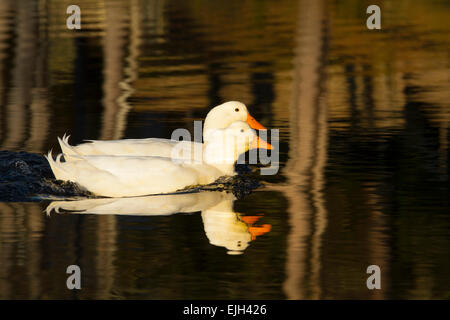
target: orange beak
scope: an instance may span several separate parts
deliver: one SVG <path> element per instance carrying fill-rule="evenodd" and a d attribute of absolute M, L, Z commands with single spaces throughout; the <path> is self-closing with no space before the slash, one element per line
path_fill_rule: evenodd
<path fill-rule="evenodd" d="M 250 146 L 250 149 L 265 149 L 272 150 L 273 148 L 273 146 L 267 142 L 261 139 L 257 136 L 255 136 Z"/>
<path fill-rule="evenodd" d="M 246 122 L 250 125 L 251 128 L 258 130 L 268 130 L 256 120 L 249 114 L 248 114 Z"/>

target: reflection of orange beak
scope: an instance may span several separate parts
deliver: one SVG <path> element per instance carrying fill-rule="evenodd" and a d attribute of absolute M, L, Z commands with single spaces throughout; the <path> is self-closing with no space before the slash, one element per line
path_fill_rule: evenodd
<path fill-rule="evenodd" d="M 248 230 L 249 231 L 251 235 L 251 239 L 255 241 L 256 237 L 264 234 L 270 232 L 271 228 L 271 225 L 269 224 L 265 224 L 261 226 L 251 227 L 249 227 Z"/>
<path fill-rule="evenodd" d="M 253 224 L 262 216 L 245 216 L 240 218 L 248 225 L 248 233 L 249 231 L 252 237 L 252 241 L 256 239 L 257 236 L 260 236 L 268 232 L 272 229 L 272 225 L 268 224 L 263 224 L 262 226 L 258 226 L 254 227 Z"/>
<path fill-rule="evenodd" d="M 258 130 L 268 130 L 256 120 L 249 114 L 248 114 L 246 122 L 250 125 L 251 128 Z"/>
<path fill-rule="evenodd" d="M 250 146 L 250 149 L 265 149 L 272 150 L 273 148 L 273 146 L 267 142 L 261 139 L 257 136 L 255 136 Z"/>
<path fill-rule="evenodd" d="M 241 220 L 245 222 L 247 224 L 251 225 L 255 223 L 255 222 L 261 218 L 261 216 L 245 216 L 241 217 Z"/>
<path fill-rule="evenodd" d="M 245 216 L 240 218 L 248 225 L 248 230 L 251 235 L 251 239 L 252 241 L 256 239 L 256 237 L 264 234 L 270 232 L 271 228 L 271 224 L 264 224 L 261 226 L 253 226 L 253 224 L 261 217 L 259 216 Z"/>

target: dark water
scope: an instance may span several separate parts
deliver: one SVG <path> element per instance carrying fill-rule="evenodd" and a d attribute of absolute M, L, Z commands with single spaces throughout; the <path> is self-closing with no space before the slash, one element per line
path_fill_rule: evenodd
<path fill-rule="evenodd" d="M 450 299 L 449 129 L 450 111 L 450 7 L 447 1 L 382 1 L 382 31 L 366 29 L 366 7 L 372 3 L 361 1 L 143 1 L 77 1 L 82 13 L 82 31 L 67 30 L 65 25 L 67 1 L 1 0 L 0 13 L 0 299 L 105 299 L 109 298 L 168 299 L 218 298 L 223 299 Z M 91 199 L 75 185 L 55 181 L 42 155 L 51 149 L 58 153 L 57 137 L 69 132 L 73 144 L 86 139 L 169 137 L 175 128 L 193 129 L 193 121 L 204 118 L 210 107 L 231 99 L 245 102 L 254 117 L 267 127 L 280 129 L 280 169 L 277 175 L 263 177 L 251 172 L 237 182 L 239 192 L 216 189 L 172 196 L 144 197 L 134 201 L 111 199 Z M 66 268 L 74 263 L 82 269 L 82 290 L 68 291 Z M 381 290 L 367 290 L 367 266 L 378 265 L 381 269 Z M 66 196 L 77 196 L 78 201 L 61 201 Z M 55 209 L 47 216 L 46 209 Z"/>

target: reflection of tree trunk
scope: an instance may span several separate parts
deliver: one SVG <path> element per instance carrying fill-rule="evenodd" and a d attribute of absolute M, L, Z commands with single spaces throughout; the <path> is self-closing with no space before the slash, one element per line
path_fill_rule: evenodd
<path fill-rule="evenodd" d="M 142 20 L 143 8 L 138 0 L 132 0 L 129 7 L 120 7 L 116 4 L 106 4 L 106 33 L 104 47 L 105 64 L 104 73 L 104 97 L 103 102 L 105 110 L 102 119 L 102 128 L 101 139 L 119 139 L 123 137 L 126 128 L 127 116 L 130 109 L 131 108 L 127 100 L 135 91 L 132 84 L 138 77 L 138 60 L 140 53 L 140 49 L 142 33 Z M 125 59 L 127 66 L 123 65 L 126 46 L 127 41 L 126 36 L 129 28 L 129 43 L 128 48 L 129 54 Z"/>
<path fill-rule="evenodd" d="M 318 100 L 317 122 L 316 159 L 315 164 L 312 170 L 312 191 L 311 189 L 313 205 L 316 210 L 314 225 L 314 232 L 312 240 L 312 275 L 311 280 L 312 298 L 319 299 L 321 294 L 320 285 L 320 278 L 321 266 L 320 262 L 321 256 L 322 237 L 327 225 L 327 213 L 323 197 L 324 179 L 324 172 L 327 160 L 328 138 L 327 108 L 325 99 L 322 98 Z"/>
<path fill-rule="evenodd" d="M 12 149 L 20 147 L 25 143 L 24 148 L 29 151 L 40 152 L 43 148 L 49 125 L 49 116 L 47 110 L 47 34 L 36 35 L 41 26 L 37 21 L 38 13 L 38 9 L 34 1 L 20 1 L 16 4 L 17 20 L 15 26 L 17 37 L 16 47 L 14 53 L 15 59 L 12 74 L 13 79 L 10 98 L 6 106 L 6 124 L 7 132 L 4 133 L 6 137 L 2 147 Z M 26 136 L 27 126 L 30 127 L 29 137 Z M 27 114 L 30 114 L 30 124 L 27 123 Z M 37 39 L 44 39 L 40 46 Z M 29 105 L 30 112 L 26 109 Z M 43 31 L 46 32 L 46 26 Z"/>
<path fill-rule="evenodd" d="M 0 299 L 10 299 L 20 295 L 31 299 L 35 299 L 39 298 L 42 288 L 41 279 L 41 253 L 40 246 L 42 236 L 45 226 L 43 221 L 45 218 L 40 207 L 37 203 L 32 204 L 8 203 L 0 203 L 0 290 Z M 21 273 L 26 275 L 26 279 L 21 279 L 21 284 L 26 284 L 26 292 L 19 292 L 14 286 L 14 279 L 18 279 L 15 275 L 18 267 L 25 269 L 25 272 Z"/>
<path fill-rule="evenodd" d="M 30 107 L 31 112 L 30 127 L 30 136 L 28 140 L 25 145 L 25 149 L 30 152 L 43 152 L 44 146 L 48 132 L 50 122 L 49 118 L 49 114 L 47 108 L 47 88 L 37 88 L 33 90 L 33 101 Z"/>
<path fill-rule="evenodd" d="M 40 36 L 39 34 L 40 44 L 38 49 L 36 69 L 34 78 L 35 82 L 35 87 L 32 93 L 32 102 L 30 108 L 31 112 L 30 129 L 30 136 L 25 146 L 26 150 L 33 152 L 42 152 L 47 135 L 50 122 L 49 117 L 49 113 L 47 109 L 48 85 L 47 70 L 48 72 L 48 24 L 47 19 L 48 15 L 44 15 L 44 21 L 39 21 L 39 26 Z"/>
<path fill-rule="evenodd" d="M 5 60 L 8 55 L 7 49 L 9 48 L 9 40 L 12 36 L 12 26 L 10 22 L 13 16 L 12 9 L 13 11 L 13 0 L 5 0 L 0 2 L 0 106 L 3 106 L 5 103 L 4 98 L 4 94 L 3 90 L 7 87 L 7 76 L 8 72 L 9 66 L 5 64 Z M 0 141 L 3 138 L 4 132 L 3 133 L 4 128 L 0 125 Z M 0 111 L 0 124 L 2 119 L 2 114 Z"/>
<path fill-rule="evenodd" d="M 126 41 L 124 32 L 127 22 L 127 10 L 121 6 L 121 3 L 112 3 L 107 1 L 105 4 L 106 17 L 105 22 L 104 51 L 103 50 L 104 62 L 103 77 L 104 81 L 103 88 L 103 102 L 104 111 L 102 115 L 102 125 L 100 139 L 114 139 L 116 132 L 117 116 L 120 111 L 120 107 L 118 102 L 121 92 L 119 84 L 122 80 L 123 74 L 123 64 L 124 50 Z M 98 219 L 97 234 L 97 256 L 96 260 L 97 276 L 97 299 L 107 299 L 114 280 L 114 272 L 113 259 L 115 251 L 116 224 L 116 220 L 114 216 L 106 216 Z"/>
<path fill-rule="evenodd" d="M 105 216 L 99 217 L 97 231 L 97 255 L 96 259 L 97 271 L 97 288 L 96 299 L 106 299 L 110 298 L 111 292 L 113 287 L 115 275 L 115 268 L 114 264 L 116 248 L 116 240 L 117 236 L 116 223 L 116 216 Z"/>
<path fill-rule="evenodd" d="M 104 111 L 102 118 L 102 127 L 100 139 L 119 139 L 123 137 L 126 126 L 127 117 L 130 107 L 127 100 L 134 92 L 132 82 L 138 78 L 138 60 L 140 53 L 140 49 L 142 30 L 142 10 L 140 1 L 134 0 L 129 5 L 124 3 L 106 3 L 106 26 L 104 42 L 104 97 L 103 101 Z M 97 268 L 99 285 L 98 298 L 104 299 L 109 297 L 114 281 L 114 257 L 116 249 L 116 218 L 112 216 L 106 216 L 99 219 L 97 251 L 98 249 Z M 129 30 L 129 54 L 125 59 L 128 66 L 124 67 L 124 59 L 127 40 L 128 28 Z"/>
<path fill-rule="evenodd" d="M 326 225 L 326 212 L 323 202 L 322 192 L 323 186 L 323 172 L 326 161 L 327 147 L 327 110 L 321 95 L 321 76 L 323 61 L 323 24 L 324 7 L 322 1 L 315 1 L 299 0 L 299 18 L 296 56 L 294 64 L 294 93 L 290 113 L 290 131 L 291 135 L 289 159 L 285 170 L 290 184 L 284 191 L 290 202 L 290 219 L 291 231 L 288 239 L 286 280 L 284 284 L 284 289 L 288 299 L 302 299 L 307 296 L 305 279 L 309 262 L 311 275 L 310 279 L 311 297 L 320 298 L 320 257 L 321 237 Z M 313 231 L 310 240 L 312 242 L 310 263 L 307 257 L 307 241 Z"/>
<path fill-rule="evenodd" d="M 368 260 L 370 264 L 378 265 L 381 270 L 381 290 L 372 290 L 369 295 L 376 299 L 385 299 L 389 290 L 389 275 L 390 271 L 389 264 L 390 256 L 386 228 L 386 216 L 381 209 L 379 196 L 376 191 L 384 188 L 379 182 L 375 182 L 375 185 L 370 185 L 365 187 L 365 193 L 368 199 L 367 207 L 370 209 L 370 213 L 368 239 Z M 380 75 L 374 78 L 367 76 L 361 84 L 364 98 L 365 96 L 367 101 L 362 101 L 360 105 L 361 110 L 366 106 L 370 106 L 374 112 L 386 113 L 392 110 L 392 104 L 389 100 L 389 96 L 395 90 L 386 83 L 394 83 L 395 79 L 389 81 L 386 75 Z M 365 126 L 371 128 L 376 125 L 384 127 L 393 126 L 395 125 L 388 120 L 376 121 L 372 119 L 373 123 L 369 123 Z M 371 113 L 367 112 L 370 120 Z M 403 88 L 397 91 L 403 92 Z"/>
<path fill-rule="evenodd" d="M 39 298 L 42 289 L 41 280 L 42 282 L 41 267 L 41 261 L 42 257 L 41 252 L 41 240 L 45 227 L 44 221 L 45 217 L 42 213 L 41 207 L 37 203 L 17 204 L 24 208 L 25 213 L 24 220 L 26 220 L 27 250 L 27 254 L 28 258 L 26 263 L 29 289 L 29 296 L 31 299 L 35 299 Z"/>
<path fill-rule="evenodd" d="M 127 100 L 135 91 L 132 84 L 138 77 L 138 59 L 140 54 L 142 19 L 142 9 L 139 4 L 139 0 L 133 0 L 131 3 L 131 15 L 130 32 L 129 55 L 126 59 L 128 65 L 125 69 L 125 79 L 120 83 L 120 87 L 123 91 L 119 97 L 117 102 L 120 107 L 117 116 L 116 127 L 115 127 L 113 139 L 119 139 L 123 137 L 125 131 L 128 112 L 131 108 L 127 101 Z"/>
<path fill-rule="evenodd" d="M 386 294 L 389 290 L 389 258 L 390 260 L 386 231 L 386 218 L 379 208 L 379 201 L 375 187 L 367 187 L 366 192 L 369 198 L 367 205 L 367 207 L 371 208 L 370 225 L 368 241 L 369 251 L 369 263 L 380 266 L 381 272 L 381 283 L 382 285 L 381 290 L 372 290 L 371 296 L 376 299 L 382 299 L 386 298 Z"/>
<path fill-rule="evenodd" d="M 12 73 L 12 86 L 11 95 L 6 107 L 6 112 L 8 133 L 4 142 L 2 148 L 9 149 L 16 148 L 22 144 L 25 138 L 26 130 L 26 106 L 31 105 L 31 93 L 33 85 L 32 73 L 35 68 L 36 46 L 36 4 L 33 0 L 25 0 L 16 2 L 16 15 L 17 19 L 15 27 L 15 33 L 17 36 L 16 46 L 14 55 L 15 57 L 14 67 Z"/>
<path fill-rule="evenodd" d="M 8 238 L 16 232 L 14 224 L 14 220 L 15 214 L 14 209 L 5 203 L 0 203 L 0 254 L 0 299 L 8 299 L 11 297 L 12 289 L 10 278 L 10 274 L 12 267 L 14 263 L 14 242 Z"/>
<path fill-rule="evenodd" d="M 105 4 L 106 17 L 105 26 L 104 49 L 104 63 L 103 76 L 104 80 L 103 91 L 104 96 L 103 100 L 104 112 L 102 116 L 102 126 L 100 139 L 113 139 L 115 136 L 115 129 L 117 125 L 117 115 L 120 111 L 118 100 L 121 94 L 120 84 L 123 77 L 123 61 L 126 39 L 125 39 L 128 21 L 128 7 L 124 8 L 121 2 L 117 3 L 108 1 Z"/>

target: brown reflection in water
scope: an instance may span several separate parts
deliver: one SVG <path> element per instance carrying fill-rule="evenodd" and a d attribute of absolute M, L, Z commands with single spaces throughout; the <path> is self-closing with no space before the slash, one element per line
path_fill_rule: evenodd
<path fill-rule="evenodd" d="M 289 200 L 289 206 L 291 231 L 288 237 L 286 268 L 286 278 L 283 288 L 288 299 L 320 298 L 321 247 L 322 236 L 327 224 L 327 215 L 322 193 L 324 181 L 323 172 L 327 156 L 327 108 L 324 96 L 325 92 L 323 86 L 324 74 L 325 34 L 326 30 L 323 22 L 325 17 L 325 4 L 321 1 L 299 1 L 298 8 L 298 21 L 293 80 L 293 93 L 290 111 L 290 145 L 289 158 L 284 172 L 288 178 L 288 184 L 282 187 L 274 187 L 282 190 Z"/>
<path fill-rule="evenodd" d="M 36 52 L 36 43 L 37 37 L 35 37 L 36 23 L 34 16 L 35 2 L 30 0 L 26 3 L 22 1 L 16 3 L 15 12 L 16 22 L 15 20 L 14 31 L 17 36 L 16 45 L 14 49 L 14 66 L 12 72 L 12 81 L 13 87 L 11 90 L 10 96 L 5 106 L 8 125 L 7 126 L 8 131 L 5 137 L 2 147 L 6 149 L 14 147 L 19 144 L 21 145 L 25 139 L 26 121 L 26 106 L 30 104 L 31 98 L 32 78 L 29 72 L 34 69 Z"/>
<path fill-rule="evenodd" d="M 322 264 L 321 256 L 322 238 L 328 222 L 328 213 L 325 205 L 323 192 L 324 186 L 324 171 L 327 159 L 328 137 L 328 103 L 325 79 L 326 48 L 327 44 L 326 5 L 322 2 L 299 1 L 299 12 L 296 57 L 294 63 L 294 74 L 293 79 L 294 91 L 290 114 L 290 150 L 285 172 L 289 182 L 284 191 L 289 201 L 291 232 L 288 237 L 286 272 L 286 280 L 284 284 L 284 290 L 288 299 L 323 298 L 322 289 L 324 284 L 321 280 Z M 371 212 L 367 249 L 367 260 L 379 265 L 382 270 L 383 291 L 373 291 L 372 298 L 384 298 L 389 284 L 389 253 L 387 248 L 385 231 L 386 223 L 384 215 L 377 206 L 376 193 L 372 190 L 367 192 L 369 199 L 367 205 Z M 348 88 L 348 93 L 356 95 L 356 101 L 349 98 L 350 106 L 359 106 L 367 117 L 362 119 L 369 128 L 375 125 L 374 109 L 377 105 L 379 112 L 383 112 L 383 103 L 372 98 L 373 89 L 369 78 L 355 77 L 354 85 Z M 382 86 L 377 86 L 376 90 L 382 98 L 387 95 Z M 360 270 L 362 280 L 365 270 Z M 364 289 L 365 283 L 361 282 L 361 288 Z M 327 264 L 327 268 L 333 267 Z"/>
<path fill-rule="evenodd" d="M 132 0 L 129 7 L 122 4 L 120 6 L 114 3 L 106 4 L 106 14 L 107 26 L 104 41 L 105 66 L 104 71 L 104 97 L 103 101 L 104 111 L 102 118 L 102 128 L 101 139 L 118 139 L 122 138 L 126 127 L 127 115 L 131 108 L 127 100 L 134 92 L 133 83 L 138 77 L 138 60 L 140 53 L 142 19 L 140 1 Z M 117 237 L 117 224 L 115 216 L 105 216 L 98 219 L 97 244 L 97 255 L 96 259 L 98 282 L 98 288 L 96 294 L 97 299 L 108 299 L 111 295 L 116 271 L 115 258 L 117 247 L 116 241 Z M 128 48 L 128 55 L 125 59 L 126 66 L 123 65 L 125 52 Z M 126 46 L 126 36 L 130 37 Z"/>
<path fill-rule="evenodd" d="M 50 124 L 50 113 L 48 109 L 48 88 L 49 84 L 48 75 L 48 39 L 48 7 L 44 7 L 40 9 L 46 13 L 45 15 L 41 14 L 37 17 L 38 21 L 39 42 L 36 57 L 36 66 L 34 69 L 34 87 L 32 90 L 32 99 L 30 107 L 31 112 L 29 125 L 30 129 L 29 137 L 25 144 L 25 149 L 31 152 L 41 152 L 44 148 L 45 143 L 48 135 Z"/>
<path fill-rule="evenodd" d="M 0 101 L 4 105 L 6 118 L 4 121 L 5 127 L 1 128 L 1 149 L 12 149 L 22 146 L 27 150 L 33 152 L 41 151 L 48 135 L 49 123 L 49 113 L 47 109 L 47 95 L 48 89 L 47 62 L 48 58 L 47 43 L 47 25 L 38 14 L 38 9 L 36 1 L 19 1 L 13 4 L 9 1 L 2 1 L 2 15 L 0 15 L 0 22 L 9 32 L 8 20 L 15 17 L 12 27 L 17 37 L 15 42 L 12 72 L 12 85 L 6 102 Z M 10 67 L 5 60 L 0 59 L 0 70 Z M 11 17 L 6 13 L 12 13 Z M 4 85 L 3 90 L 8 86 Z"/>
<path fill-rule="evenodd" d="M 13 26 L 10 22 L 13 18 L 11 13 L 13 9 L 13 2 L 11 1 L 0 1 L 0 74 L 5 74 L 9 68 L 4 62 L 8 55 L 7 51 L 9 47 L 8 42 L 11 37 Z M 0 76 L 0 104 L 2 107 L 5 103 L 5 94 L 7 90 L 7 79 Z M 0 124 L 0 142 L 3 138 L 4 134 L 4 129 Z M 3 122 L 2 116 L 2 112 L 0 112 L 0 121 Z"/>
<path fill-rule="evenodd" d="M 129 15 L 129 8 L 126 2 L 120 1 L 107 1 L 105 4 L 105 22 L 107 26 L 103 40 L 103 48 L 104 64 L 103 75 L 104 79 L 103 88 L 103 98 L 102 102 L 104 109 L 102 117 L 102 127 L 100 137 L 101 140 L 109 140 L 115 138 L 121 130 L 117 127 L 118 125 L 117 117 L 121 108 L 118 101 L 122 93 L 120 86 L 123 80 L 124 66 L 124 52 L 128 34 Z"/>
<path fill-rule="evenodd" d="M 41 262 L 42 257 L 39 253 L 40 251 L 41 241 L 45 226 L 44 220 L 45 218 L 39 205 L 35 203 L 25 205 L 21 203 L 0 203 L 0 289 L 0 299 L 8 299 L 26 297 L 32 299 L 36 299 L 40 297 L 42 286 Z"/>
<path fill-rule="evenodd" d="M 371 298 L 378 299 L 383 299 L 388 298 L 385 293 L 390 291 L 390 272 L 389 263 L 390 255 L 388 243 L 389 239 L 386 232 L 387 227 L 387 223 L 385 214 L 379 204 L 380 200 L 381 200 L 375 189 L 382 187 L 378 185 L 373 186 L 369 185 L 364 188 L 367 196 L 366 204 L 369 209 L 369 217 L 368 224 L 370 227 L 368 234 L 368 260 L 371 264 L 378 265 L 381 271 L 381 290 L 373 290 L 370 292 Z"/>
<path fill-rule="evenodd" d="M 290 202 L 290 222 L 292 230 L 288 238 L 287 261 L 287 275 L 284 288 L 288 299 L 320 298 L 320 258 L 321 236 L 326 226 L 326 211 L 323 204 L 322 192 L 323 186 L 323 169 L 326 161 L 327 143 L 326 137 L 327 131 L 327 112 L 323 97 L 323 66 L 325 39 L 323 20 L 325 16 L 325 7 L 323 1 L 299 1 L 299 13 L 296 54 L 294 62 L 293 90 L 293 100 L 291 104 L 291 148 L 289 158 L 286 168 L 291 186 L 286 192 Z M 311 256 L 307 257 L 307 240 L 311 234 Z M 305 284 L 308 268 L 311 275 L 309 286 Z M 312 288 L 309 294 L 304 290 L 308 287 Z"/>
<path fill-rule="evenodd" d="M 32 105 L 32 117 L 36 115 L 36 109 L 42 109 L 42 104 L 45 109 L 45 103 L 38 101 L 33 105 L 34 72 L 36 68 L 38 47 L 38 38 L 36 32 L 38 30 L 37 15 L 37 6 L 35 1 L 20 1 L 15 3 L 14 9 L 15 13 L 14 31 L 17 36 L 14 51 L 14 66 L 12 72 L 12 88 L 8 99 L 5 105 L 6 123 L 7 123 L 2 147 L 6 149 L 15 147 L 23 144 L 26 137 L 28 106 Z M 46 116 L 44 116 L 42 125 L 45 127 L 45 122 Z M 35 119 L 34 126 L 40 119 Z M 42 138 L 46 138 L 44 133 Z"/>
<path fill-rule="evenodd" d="M 170 111 L 185 112 L 186 126 L 192 126 L 192 114 L 193 110 L 205 108 L 209 105 L 208 92 L 209 80 L 204 66 L 205 62 L 197 58 L 201 54 L 204 44 L 201 36 L 192 33 L 193 26 L 189 25 L 190 13 L 187 7 L 191 4 L 185 1 L 178 3 L 162 1 L 148 1 L 143 11 L 145 12 L 142 55 L 139 71 L 143 75 L 135 83 L 136 92 L 133 96 L 135 99 L 133 107 L 133 111 L 152 111 L 165 112 Z M 182 28 L 176 23 L 170 20 L 175 18 L 184 21 Z M 183 48 L 181 53 L 179 48 Z"/>
<path fill-rule="evenodd" d="M 116 216 L 103 216 L 98 219 L 98 224 L 96 232 L 97 236 L 97 244 L 96 242 L 97 253 L 95 260 L 97 272 L 97 290 L 95 293 L 97 299 L 109 299 L 113 287 L 116 269 L 115 263 L 115 257 L 117 249 L 116 238 L 117 240 L 117 233 Z"/>
<path fill-rule="evenodd" d="M 117 115 L 117 120 L 116 129 L 114 135 L 114 139 L 119 139 L 123 137 L 127 123 L 127 116 L 131 107 L 128 102 L 127 99 L 132 96 L 135 91 L 133 84 L 138 78 L 138 69 L 139 67 L 138 60 L 141 53 L 140 51 L 142 32 L 142 13 L 141 2 L 138 0 L 132 0 L 130 6 L 130 16 L 128 56 L 126 58 L 127 65 L 124 70 L 124 78 L 122 82 L 120 82 L 120 86 L 123 91 L 117 101 L 120 108 Z"/>
<path fill-rule="evenodd" d="M 126 125 L 126 117 L 130 108 L 126 99 L 134 92 L 131 82 L 137 78 L 136 70 L 139 53 L 139 33 L 140 19 L 138 1 L 127 2 L 121 1 L 105 2 L 105 20 L 106 26 L 103 41 L 104 54 L 103 85 L 103 98 L 102 102 L 104 109 L 102 116 L 102 127 L 99 139 L 106 140 L 122 138 Z M 116 240 L 117 236 L 115 216 L 105 216 L 98 219 L 97 236 L 97 251 L 96 264 L 98 279 L 96 298 L 101 299 L 108 298 L 114 283 L 115 268 L 114 263 L 116 248 Z M 130 55 L 125 58 L 127 48 Z M 130 39 L 128 44 L 126 38 Z"/>
<path fill-rule="evenodd" d="M 74 57 L 78 46 L 73 40 L 79 37 L 90 38 L 91 50 L 98 47 L 98 39 L 103 39 L 104 75 L 103 114 L 100 139 L 112 139 L 124 137 L 130 98 L 134 111 L 183 111 L 187 116 L 182 121 L 191 124 L 193 108 L 205 108 L 215 95 L 218 100 L 241 99 L 250 104 L 267 97 L 253 90 L 252 77 L 256 72 L 273 73 L 275 100 L 267 113 L 273 127 L 284 126 L 289 120 L 290 152 L 286 171 L 288 184 L 281 188 L 290 202 L 290 222 L 284 291 L 288 298 L 329 298 L 367 295 L 376 298 L 389 298 L 390 271 L 396 266 L 389 263 L 404 242 L 425 239 L 413 234 L 416 222 L 388 220 L 384 209 L 395 200 L 379 191 L 389 189 L 389 182 L 372 181 L 356 184 L 345 199 L 341 193 L 345 186 L 332 186 L 325 196 L 338 198 L 326 209 L 324 201 L 324 166 L 327 161 L 328 137 L 333 137 L 332 131 L 349 134 L 355 141 L 361 132 L 373 130 L 383 138 L 394 136 L 408 125 L 406 88 L 417 88 L 408 101 L 424 104 L 418 108 L 427 122 L 439 129 L 439 162 L 443 180 L 448 174 L 449 71 L 448 64 L 448 27 L 444 26 L 446 11 L 432 2 L 421 1 L 385 15 L 386 33 L 367 33 L 363 24 L 349 17 L 353 2 L 300 1 L 297 13 L 287 5 L 267 2 L 266 8 L 258 10 L 260 3 L 250 1 L 238 6 L 225 2 L 219 6 L 208 2 L 144 1 L 98 1 L 80 0 L 83 12 L 83 33 L 69 32 L 65 29 L 65 8 L 71 1 L 24 1 L 2 0 L 0 6 L 0 115 L 0 147 L 6 149 L 45 152 L 48 144 L 56 145 L 52 135 L 67 130 L 71 117 L 83 112 L 58 103 L 64 95 L 72 94 Z M 110 298 L 117 270 L 117 225 L 114 217 L 99 217 L 89 230 L 58 231 L 50 226 L 46 232 L 50 239 L 45 250 L 37 250 L 41 229 L 39 218 L 34 224 L 28 217 L 42 216 L 41 208 L 33 204 L 31 210 L 20 204 L 1 204 L 1 243 L 0 284 L 2 297 L 15 297 L 29 285 L 31 298 L 39 295 L 39 285 L 56 297 L 66 297 L 65 288 L 59 289 L 66 279 L 63 271 L 52 280 L 51 274 L 31 279 L 40 261 L 54 270 L 63 270 L 63 264 L 79 256 L 73 244 L 84 238 L 82 258 L 95 264 L 92 272 L 99 275 L 92 283 L 100 289 L 91 296 Z M 434 297 L 433 286 L 438 285 L 440 277 L 431 275 L 429 266 L 416 262 L 411 267 L 411 279 L 406 276 L 394 283 L 412 281 L 413 287 L 396 295 L 400 297 Z M 365 269 L 347 259 L 350 255 L 382 267 L 382 291 L 367 292 L 364 287 Z M 344 207 L 348 203 L 355 209 L 361 203 L 363 222 L 349 231 L 342 226 L 353 211 Z M 293 94 L 286 84 L 290 83 L 290 51 L 293 45 L 297 48 L 295 52 Z M 47 100 L 49 78 L 53 80 L 55 101 Z M 51 238 L 56 235 L 71 244 L 62 248 Z M 340 231 L 350 237 L 350 242 L 333 244 L 341 236 Z M 294 45 L 291 33 L 293 20 L 298 21 Z M 333 61 L 326 66 L 326 83 L 324 83 L 324 60 L 331 55 Z M 328 288 L 337 279 L 347 287 Z M 329 163 L 336 163 L 346 158 L 338 153 Z M 354 183 L 349 175 L 344 175 L 339 183 Z M 397 223 L 404 234 L 389 228 L 391 223 Z M 408 253 L 408 257 L 421 259 L 420 251 Z M 423 129 L 410 123 L 412 134 Z M 342 269 L 333 270 L 335 260 L 342 263 Z M 27 233 L 30 225 L 37 226 L 32 236 Z M 24 256 L 33 263 L 23 268 Z M 362 173 L 359 178 L 371 180 L 371 176 Z M 403 241 L 389 246 L 388 240 Z M 331 240 L 322 248 L 324 237 Z M 387 239 L 392 233 L 400 239 Z M 224 33 L 224 26 L 231 21 L 231 25 Z M 363 281 L 355 280 L 360 271 Z M 25 273 L 27 281 L 18 281 Z M 124 261 L 124 270 L 130 266 Z"/>

